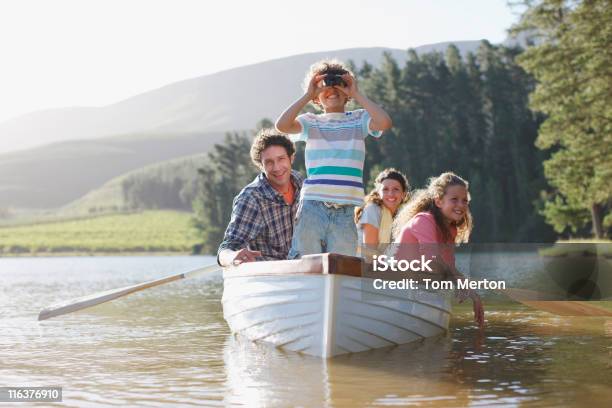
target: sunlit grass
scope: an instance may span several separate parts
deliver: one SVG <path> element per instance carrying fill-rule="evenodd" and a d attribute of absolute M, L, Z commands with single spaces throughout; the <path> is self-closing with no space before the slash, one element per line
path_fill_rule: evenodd
<path fill-rule="evenodd" d="M 190 253 L 197 240 L 195 232 L 190 225 L 191 213 L 172 211 L 146 211 L 142 213 L 109 215 L 66 221 L 0 228 L 0 253 L 5 254 L 77 253 L 104 253 L 171 252 Z"/>

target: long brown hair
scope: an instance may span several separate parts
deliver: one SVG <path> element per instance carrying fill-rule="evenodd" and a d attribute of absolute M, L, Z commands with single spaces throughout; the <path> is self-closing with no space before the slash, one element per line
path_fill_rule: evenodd
<path fill-rule="evenodd" d="M 398 181 L 406 195 L 402 201 L 400 206 L 408 201 L 410 185 L 405 175 L 394 168 L 387 168 L 380 172 L 376 178 L 374 188 L 364 199 L 364 206 L 355 208 L 355 214 L 354 219 L 356 224 L 358 224 L 366 205 L 373 203 L 379 206 L 383 206 L 383 201 L 378 192 L 379 189 L 382 185 L 383 181 L 390 179 Z"/>
<path fill-rule="evenodd" d="M 452 242 L 452 234 L 440 210 L 435 204 L 435 199 L 441 199 L 444 195 L 449 187 L 457 185 L 469 188 L 469 183 L 465 180 L 452 172 L 445 172 L 439 176 L 430 178 L 427 188 L 416 191 L 407 205 L 403 208 L 394 221 L 393 232 L 393 236 L 397 237 L 403 226 L 407 224 L 418 212 L 430 212 L 433 216 L 440 231 L 444 242 Z M 472 217 L 468 207 L 461 221 L 455 224 L 457 228 L 457 234 L 454 241 L 457 243 L 468 242 L 473 226 Z M 468 191 L 468 200 L 470 199 Z"/>

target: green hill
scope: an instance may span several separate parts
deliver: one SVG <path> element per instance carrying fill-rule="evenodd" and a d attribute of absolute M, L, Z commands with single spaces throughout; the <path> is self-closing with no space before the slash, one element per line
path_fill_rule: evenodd
<path fill-rule="evenodd" d="M 114 178 L 98 188 L 58 210 L 57 216 L 77 216 L 138 210 L 153 209 L 169 209 L 190 211 L 194 193 L 193 183 L 197 180 L 197 170 L 202 166 L 206 159 L 206 154 L 197 154 L 191 156 L 183 157 L 145 166 Z"/>
<path fill-rule="evenodd" d="M 0 255 L 67 254 L 162 252 L 190 253 L 197 240 L 194 231 L 191 227 L 191 213 L 172 211 L 147 211 L 139 213 L 108 215 L 63 221 L 0 228 Z"/>

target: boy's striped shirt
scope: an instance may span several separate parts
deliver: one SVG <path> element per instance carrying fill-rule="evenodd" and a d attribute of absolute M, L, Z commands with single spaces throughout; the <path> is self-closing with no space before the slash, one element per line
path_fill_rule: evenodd
<path fill-rule="evenodd" d="M 370 116 L 366 110 L 361 109 L 342 113 L 315 114 L 311 113 L 302 114 L 296 119 L 302 124 L 302 133 L 292 136 L 293 141 L 306 141 L 305 158 L 308 177 L 304 182 L 300 199 L 321 201 L 344 204 L 362 205 L 364 196 L 363 171 L 365 156 L 365 139 L 369 133 L 372 137 L 380 137 L 382 132 L 369 130 Z"/>

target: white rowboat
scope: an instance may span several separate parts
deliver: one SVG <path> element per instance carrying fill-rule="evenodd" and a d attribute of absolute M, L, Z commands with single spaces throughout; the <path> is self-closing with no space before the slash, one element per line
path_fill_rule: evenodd
<path fill-rule="evenodd" d="M 324 358 L 402 344 L 442 334 L 447 331 L 451 313 L 450 294 L 442 292 L 427 292 L 423 290 L 375 290 L 372 285 L 373 278 L 362 277 L 362 259 L 334 254 L 320 254 L 304 257 L 299 260 L 259 262 L 247 263 L 224 270 L 223 314 L 232 332 L 243 336 L 251 340 L 265 342 L 284 349 Z"/>

